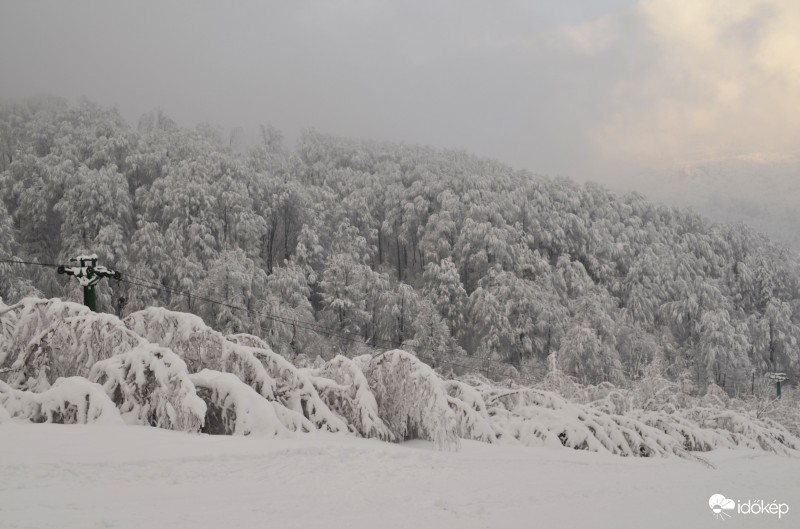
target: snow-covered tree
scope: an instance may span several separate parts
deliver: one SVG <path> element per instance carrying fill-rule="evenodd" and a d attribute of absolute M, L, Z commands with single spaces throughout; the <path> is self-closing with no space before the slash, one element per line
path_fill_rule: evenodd
<path fill-rule="evenodd" d="M 445 321 L 439 313 L 427 299 L 419 299 L 417 311 L 412 324 L 413 332 L 413 339 L 406 341 L 406 348 L 416 353 L 418 357 L 435 367 L 439 364 L 439 358 L 445 360 L 450 357 L 465 355 L 463 350 L 451 334 Z"/>
<path fill-rule="evenodd" d="M 296 367 L 282 356 L 272 351 L 264 341 L 254 336 L 242 335 L 234 335 L 227 338 L 231 342 L 245 348 L 259 360 L 269 375 L 275 382 L 275 397 L 283 406 L 305 418 L 301 425 L 294 417 L 288 416 L 291 421 L 287 426 L 294 430 L 298 426 L 305 429 L 310 423 L 312 428 L 333 432 L 344 432 L 348 430 L 346 423 L 323 402 L 314 386 L 311 376 Z"/>
<path fill-rule="evenodd" d="M 206 326 L 200 318 L 190 314 L 174 312 L 161 308 L 150 308 L 130 315 L 124 320 L 125 325 L 135 333 L 148 341 L 170 349 L 179 355 L 191 372 L 197 372 L 205 368 L 220 371 L 233 373 L 246 384 L 250 385 L 259 394 L 272 401 L 275 397 L 276 382 L 265 369 L 261 362 L 248 348 L 239 346 L 228 340 L 220 333 Z"/>
<path fill-rule="evenodd" d="M 311 293 L 308 279 L 304 270 L 294 262 L 288 262 L 283 266 L 273 268 L 272 274 L 267 277 L 265 290 L 266 296 L 262 304 L 258 305 L 259 310 L 264 310 L 277 317 L 272 319 L 265 318 L 261 326 L 267 334 L 271 346 L 279 352 L 294 353 L 305 351 L 312 337 L 306 329 L 310 323 L 314 323 L 313 309 L 310 301 Z"/>
<path fill-rule="evenodd" d="M 89 379 L 100 384 L 105 392 L 117 406 L 125 422 L 196 433 L 203 426 L 207 409 L 203 400 L 197 396 L 194 386 L 189 377 L 186 365 L 173 351 L 146 343 L 127 352 L 95 363 L 90 372 Z"/>
<path fill-rule="evenodd" d="M 704 312 L 700 320 L 700 354 L 697 360 L 698 372 L 702 371 L 705 376 L 704 383 L 710 384 L 725 385 L 726 378 L 734 369 L 745 367 L 748 362 L 746 355 L 750 345 L 745 336 L 737 331 L 730 322 L 729 312 L 722 310 Z"/>
<path fill-rule="evenodd" d="M 87 316 L 91 312 L 87 307 L 68 302 L 63 302 L 59 299 L 52 299 L 24 298 L 8 309 L 15 311 L 15 320 L 13 332 L 6 341 L 6 350 L 0 353 L 0 361 L 5 358 L 5 366 L 10 366 L 14 364 L 19 356 L 24 354 L 43 332 L 49 329 L 52 325 L 69 317 Z M 4 318 L 11 317 L 4 314 Z"/>
<path fill-rule="evenodd" d="M 112 315 L 89 312 L 85 314 L 55 320 L 47 329 L 40 333 L 18 357 L 12 366 L 13 370 L 10 379 L 16 387 L 40 391 L 44 391 L 60 377 L 87 377 L 92 367 L 96 362 L 128 351 L 144 343 L 142 339 L 126 327 L 119 319 Z"/>
<path fill-rule="evenodd" d="M 196 389 L 198 395 L 205 402 L 207 409 L 201 432 L 219 435 L 246 435 L 287 436 L 289 431 L 280 420 L 273 405 L 251 387 L 232 374 L 206 369 L 189 376 Z"/>
<path fill-rule="evenodd" d="M 763 315 L 755 320 L 755 328 L 753 334 L 754 340 L 753 344 L 758 353 L 755 359 L 757 365 L 763 370 L 782 372 L 796 369 L 800 363 L 797 348 L 798 340 L 800 340 L 800 327 L 792 319 L 792 310 L 790 304 L 773 298 L 767 304 Z"/>
<path fill-rule="evenodd" d="M 242 249 L 221 252 L 218 257 L 210 262 L 206 277 L 199 285 L 199 291 L 215 302 L 200 300 L 200 315 L 213 327 L 224 333 L 257 332 L 260 328 L 260 318 L 256 311 L 257 296 L 263 295 L 267 279 L 266 273 L 255 266 L 254 262 L 246 256 Z M 216 302 L 221 300 L 222 304 Z"/>
<path fill-rule="evenodd" d="M 463 439 L 470 439 L 490 443 L 497 443 L 497 437 L 492 425 L 484 400 L 479 391 L 463 382 L 452 380 L 444 382 L 449 396 L 448 401 L 455 414 L 458 427 L 459 437 Z"/>
<path fill-rule="evenodd" d="M 574 376 L 582 383 L 595 383 L 605 380 L 614 380 L 620 368 L 619 361 L 614 350 L 604 344 L 595 329 L 581 325 L 573 325 L 567 329 L 558 352 L 558 359 L 562 370 Z"/>
<path fill-rule="evenodd" d="M 320 284 L 322 295 L 322 321 L 340 331 L 358 336 L 370 320 L 370 314 L 367 313 L 364 299 L 365 293 L 363 278 L 368 273 L 369 267 L 354 261 L 349 254 L 335 254 L 327 260 Z"/>
<path fill-rule="evenodd" d="M 137 311 L 153 305 L 169 306 L 171 302 L 171 292 L 165 288 L 179 288 L 176 272 L 183 262 L 179 255 L 174 255 L 175 248 L 169 248 L 160 227 L 154 222 L 140 221 L 136 230 L 133 234 L 129 245 L 131 260 L 130 266 L 125 275 L 137 284 L 129 284 L 125 306 L 125 313 Z"/>
<path fill-rule="evenodd" d="M 351 360 L 341 355 L 337 355 L 316 372 L 317 376 L 313 380 L 321 397 L 330 408 L 346 419 L 351 428 L 360 435 L 364 437 L 375 438 L 386 441 L 394 441 L 394 436 L 379 415 L 378 404 L 370 389 L 368 380 L 358 365 Z"/>
<path fill-rule="evenodd" d="M 467 300 L 467 294 L 461 282 L 455 263 L 451 259 L 447 258 L 437 262 L 431 261 L 426 265 L 423 279 L 427 298 L 432 302 L 439 312 L 446 320 L 452 334 L 456 334 L 462 329 L 464 322 L 464 312 Z"/>
<path fill-rule="evenodd" d="M 0 425 L 3 421 L 3 413 L 16 420 L 25 420 L 36 423 L 81 424 L 95 423 L 104 424 L 123 424 L 119 411 L 100 386 L 81 377 L 58 378 L 50 388 L 42 392 L 23 391 L 14 389 L 0 380 Z"/>
<path fill-rule="evenodd" d="M 458 427 L 454 413 L 449 404 L 448 395 L 443 382 L 430 367 L 421 362 L 412 355 L 402 350 L 393 350 L 381 354 L 371 360 L 367 372 L 369 382 L 378 404 L 378 409 L 381 417 L 393 433 L 397 440 L 424 439 L 432 441 L 438 449 L 455 449 L 459 448 Z"/>

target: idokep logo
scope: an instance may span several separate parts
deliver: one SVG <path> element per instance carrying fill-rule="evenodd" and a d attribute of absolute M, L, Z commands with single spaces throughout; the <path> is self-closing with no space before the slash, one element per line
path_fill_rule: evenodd
<path fill-rule="evenodd" d="M 713 494 L 709 500 L 709 506 L 712 510 L 716 519 L 725 519 L 725 517 L 731 517 L 731 514 L 724 511 L 730 511 L 736 508 L 735 500 L 727 499 L 721 494 Z"/>
<path fill-rule="evenodd" d="M 732 516 L 732 514 L 755 515 L 777 515 L 779 519 L 789 511 L 788 504 L 778 502 L 774 500 L 770 503 L 763 500 L 750 500 L 746 502 L 737 502 L 732 499 L 725 498 L 722 494 L 715 494 L 710 497 L 708 502 L 714 517 L 723 520 Z"/>

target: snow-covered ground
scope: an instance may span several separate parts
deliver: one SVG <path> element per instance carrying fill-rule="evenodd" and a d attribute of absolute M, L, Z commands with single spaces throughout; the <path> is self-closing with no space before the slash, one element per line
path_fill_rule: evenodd
<path fill-rule="evenodd" d="M 197 435 L 146 427 L 37 424 L 6 424 L 0 428 L 0 528 L 84 528 L 107 527 L 154 528 L 381 528 L 635 528 L 639 529 L 728 527 L 753 528 L 800 527 L 800 460 L 747 450 L 704 453 L 717 469 L 677 458 L 629 458 L 565 449 L 523 448 L 463 441 L 461 452 L 432 451 L 430 443 L 416 441 L 399 445 L 332 434 L 309 434 L 287 439 Z M 715 520 L 707 500 L 716 492 L 740 502 L 755 499 L 787 503 L 791 509 L 785 516 L 734 514 L 723 521 Z"/>

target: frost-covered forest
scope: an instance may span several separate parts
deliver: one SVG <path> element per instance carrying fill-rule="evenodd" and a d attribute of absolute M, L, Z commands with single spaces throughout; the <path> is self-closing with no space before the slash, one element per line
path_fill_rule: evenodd
<path fill-rule="evenodd" d="M 698 398 L 710 388 L 732 397 L 757 391 L 766 372 L 784 372 L 797 381 L 800 332 L 800 268 L 797 256 L 743 225 L 712 224 L 692 211 L 667 208 L 636 195 L 617 196 L 599 186 L 537 176 L 467 154 L 424 147 L 350 140 L 307 131 L 290 147 L 275 128 L 264 126 L 255 142 L 245 142 L 241 130 L 227 132 L 210 125 L 183 130 L 161 112 L 148 113 L 132 128 L 115 111 L 86 102 L 74 105 L 55 99 L 36 99 L 0 106 L 0 258 L 59 264 L 84 251 L 97 252 L 101 263 L 123 272 L 123 282 L 105 281 L 97 293 L 101 310 L 125 319 L 152 305 L 194 314 L 223 335 L 251 334 L 286 358 L 353 357 L 379 349 L 403 348 L 441 372 L 474 373 L 542 383 L 556 372 L 583 386 L 607 382 L 623 388 L 654 376 Z M 51 269 L 0 263 L 0 295 L 7 306 L 26 296 L 80 300 L 79 286 Z M 189 382 L 223 400 L 225 379 L 197 372 Z M 132 357 L 108 372 L 124 372 L 143 360 Z"/>
<path fill-rule="evenodd" d="M 538 386 L 521 385 L 509 378 L 495 381 L 476 374 L 442 376 L 414 355 L 398 349 L 348 358 L 342 355 L 310 362 L 295 357 L 293 364 L 258 337 L 248 334 L 222 335 L 194 315 L 152 307 L 120 319 L 111 314 L 98 314 L 79 304 L 53 299 L 25 298 L 11 307 L 1 305 L 0 363 L 12 366 L 6 382 L 0 381 L 0 423 L 129 424 L 216 435 L 292 437 L 318 431 L 397 442 L 422 439 L 439 449 L 459 450 L 461 439 L 491 444 L 577 449 L 630 457 L 674 456 L 711 465 L 695 452 L 741 448 L 794 456 L 800 448 L 800 424 L 795 393 L 780 403 L 768 398 L 769 386 L 759 385 L 759 394 L 732 399 L 714 384 L 703 397 L 688 396 L 679 385 L 664 378 L 656 363 L 648 367 L 644 377 L 623 389 L 606 382 L 590 386 L 577 384 L 555 365 Z"/>

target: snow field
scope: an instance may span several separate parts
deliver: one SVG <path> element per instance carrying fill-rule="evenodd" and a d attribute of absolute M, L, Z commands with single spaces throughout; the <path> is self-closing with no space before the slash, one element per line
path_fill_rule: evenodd
<path fill-rule="evenodd" d="M 349 529 L 557 527 L 572 528 L 705 528 L 723 524 L 728 528 L 797 527 L 795 509 L 800 509 L 800 460 L 747 450 L 717 451 L 703 454 L 717 466 L 716 470 L 677 458 L 621 458 L 607 454 L 558 449 L 538 449 L 464 441 L 460 452 L 433 450 L 432 442 L 416 441 L 396 444 L 319 432 L 290 439 L 192 434 L 145 427 L 84 425 L 14 424 L 0 428 L 0 528 L 180 528 L 257 527 Z M 714 520 L 707 501 L 716 492 L 735 499 L 783 500 L 791 510 L 781 521 L 769 516 L 736 515 L 722 522 Z"/>

